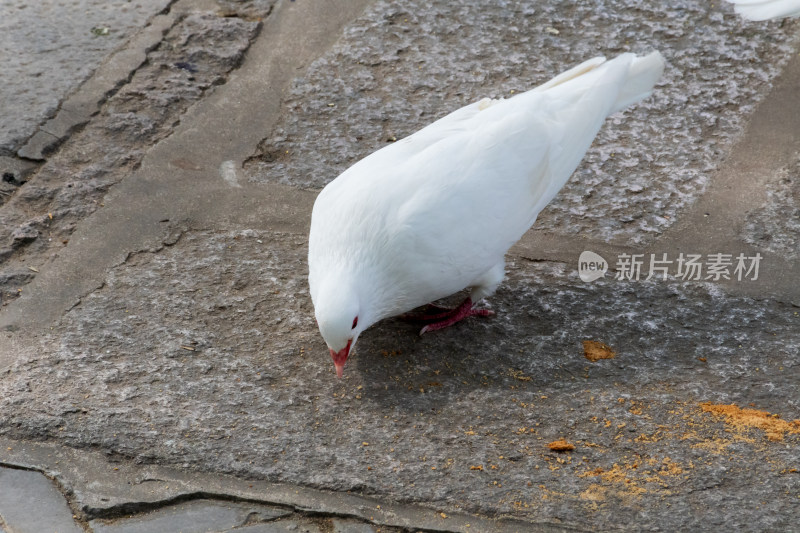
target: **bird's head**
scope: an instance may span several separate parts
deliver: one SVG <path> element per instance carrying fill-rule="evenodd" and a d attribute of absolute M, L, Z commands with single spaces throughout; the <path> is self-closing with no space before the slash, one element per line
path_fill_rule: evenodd
<path fill-rule="evenodd" d="M 335 290 L 327 289 L 321 291 L 314 300 L 315 314 L 320 331 L 329 349 L 338 377 L 342 377 L 345 363 L 354 347 L 359 334 L 367 325 L 360 315 L 360 306 L 356 294 L 340 286 Z"/>

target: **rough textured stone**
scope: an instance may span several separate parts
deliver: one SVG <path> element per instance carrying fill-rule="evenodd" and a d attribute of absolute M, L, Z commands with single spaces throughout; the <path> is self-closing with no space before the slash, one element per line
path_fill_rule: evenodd
<path fill-rule="evenodd" d="M 12 246 L 16 246 L 30 242 L 38 238 L 39 232 L 31 224 L 27 223 L 20 226 L 13 230 L 11 234 Z"/>
<path fill-rule="evenodd" d="M 702 403 L 750 405 L 790 421 L 800 417 L 796 388 L 800 323 L 796 308 L 774 302 L 727 297 L 711 284 L 603 281 L 584 284 L 570 268 L 542 263 L 511 264 L 509 278 L 491 302 L 498 315 L 419 338 L 417 326 L 395 320 L 383 322 L 363 334 L 341 381 L 336 379 L 326 350 L 316 331 L 306 291 L 303 237 L 247 231 L 189 233 L 161 252 L 136 254 L 109 274 L 106 285 L 71 311 L 33 358 L 13 364 L 0 382 L 0 429 L 11 438 L 54 438 L 76 447 L 91 446 L 140 461 L 176 465 L 419 502 L 445 509 L 505 515 L 602 529 L 660 523 L 673 530 L 713 528 L 785 529 L 799 518 L 794 467 L 800 459 L 800 435 L 791 428 L 774 439 L 762 429 L 735 425 L 703 409 Z M 617 357 L 592 364 L 584 358 L 580 340 L 598 340 L 611 346 Z M 555 453 L 546 446 L 561 437 L 576 446 L 573 452 Z"/>
<path fill-rule="evenodd" d="M 218 0 L 221 12 L 226 15 L 230 14 L 255 19 L 260 19 L 267 16 L 273 9 L 276 0 Z"/>
<path fill-rule="evenodd" d="M 19 156 L 31 160 L 41 161 L 61 144 L 66 137 L 91 120 L 92 116 L 98 112 L 103 101 L 119 87 L 128 81 L 132 72 L 139 68 L 147 59 L 147 52 L 159 44 L 164 34 L 179 18 L 178 13 L 153 17 L 145 28 L 127 41 L 125 46 L 111 55 L 77 91 L 61 102 L 57 114 L 39 127 L 38 131 L 16 152 Z"/>
<path fill-rule="evenodd" d="M 796 465 L 800 459 L 798 387 L 799 309 L 773 300 L 732 297 L 713 284 L 605 281 L 583 284 L 570 266 L 520 260 L 509 265 L 510 277 L 491 302 L 498 316 L 418 338 L 418 326 L 395 320 L 382 322 L 362 336 L 342 380 L 337 380 L 314 323 L 306 288 L 305 241 L 298 212 L 286 226 L 299 235 L 245 230 L 270 215 L 248 203 L 219 203 L 251 213 L 177 222 L 175 228 L 237 228 L 231 231 L 190 231 L 151 251 L 133 254 L 109 271 L 104 283 L 48 328 L 4 332 L 0 379 L 0 432 L 7 436 L 45 443 L 77 455 L 104 454 L 121 469 L 100 461 L 110 479 L 134 463 L 140 471 L 108 496 L 148 493 L 134 502 L 155 502 L 224 492 L 218 473 L 235 474 L 244 486 L 289 481 L 279 501 L 311 512 L 370 518 L 381 499 L 429 505 L 425 530 L 446 529 L 459 511 L 515 517 L 552 528 L 700 530 L 790 530 L 800 519 Z M 65 170 L 48 181 L 40 176 L 19 189 L 13 209 L 0 211 L 1 257 L 11 255 L 9 230 L 33 220 L 40 237 L 14 251 L 16 263 L 44 256 L 71 234 L 70 226 L 102 204 L 104 190 L 140 162 L 139 154 L 167 135 L 180 115 L 162 111 L 195 102 L 225 76 L 211 73 L 194 87 L 188 78 L 198 63 L 156 55 L 122 100 L 111 99 L 98 119 L 96 136 L 77 136 L 51 168 Z M 773 75 L 795 23 L 745 26 L 727 33 L 697 25 L 695 3 L 654 20 L 669 26 L 677 15 L 687 26 L 669 47 L 693 55 L 702 43 L 728 38 L 755 49 L 753 65 L 737 65 L 738 72 Z M 540 4 L 530 21 L 555 40 L 542 49 L 560 50 L 540 74 L 545 79 L 567 62 L 587 56 L 573 23 L 558 27 L 558 36 L 540 23 L 586 9 L 563 3 L 563 10 Z M 471 18 L 496 16 L 463 2 L 456 18 L 437 20 L 426 6 L 408 18 L 416 24 L 464 23 L 450 34 L 476 35 Z M 703 63 L 691 73 L 719 77 L 723 94 L 739 82 L 744 100 L 767 89 L 750 79 L 726 78 Z M 188 55 L 201 36 L 181 37 L 187 29 L 179 26 L 158 50 Z M 584 357 L 583 340 L 607 343 L 616 356 L 592 363 Z M 402 87 L 390 52 L 372 69 Z M 166 497 L 151 494 L 160 477 L 138 474 L 172 470 Z M 223 32 L 206 44 L 212 68 L 220 43 L 242 42 Z M 73 466 L 69 474 L 82 483 L 76 497 L 99 485 Z M 90 508 L 101 517 L 116 507 L 95 493 Z M 734 102 L 711 113 L 742 118 L 747 111 Z M 192 170 L 194 161 L 170 158 L 155 163 Z M 332 498 L 312 508 L 310 487 Z M 574 58 L 554 38 L 571 34 Z M 307 525 L 308 519 L 295 517 L 267 525 Z M 313 69 L 353 66 L 327 58 Z M 575 449 L 558 453 L 549 444 L 563 439 Z M 701 151 L 720 139 L 709 126 Z M 404 27 L 405 18 L 392 17 L 380 27 Z M 221 19 L 210 26 L 232 28 L 242 21 Z M 480 57 L 475 61 L 501 70 L 504 63 Z M 158 94 L 181 96 L 161 101 L 147 90 L 152 82 Z M 648 119 L 634 111 L 619 125 Z M 244 184 L 238 191 L 284 190 Z M 380 34 L 390 45 L 404 32 Z M 641 13 L 673 8 L 637 6 Z M 327 518 L 310 521 L 329 532 Z M 687 99 L 695 110 L 704 93 Z M 290 14 L 301 2 L 281 4 Z M 51 468 L 63 468 L 56 450 Z M 264 490 L 246 495 L 248 500 L 264 497 Z M 598 17 L 613 8 L 600 3 Z M 627 11 L 613 20 L 630 21 Z M 735 24 L 725 15 L 721 28 Z M 346 50 L 352 31 L 340 43 Z"/>
<path fill-rule="evenodd" d="M 5 302 L 16 297 L 20 289 L 34 277 L 35 272 L 29 268 L 20 268 L 16 269 L 9 269 L 0 274 L 0 303 Z"/>
<path fill-rule="evenodd" d="M 252 521 L 270 520 L 290 514 L 283 510 L 259 505 L 207 500 L 196 500 L 169 506 L 143 515 L 115 521 L 92 521 L 90 525 L 95 533 L 150 533 L 156 531 L 172 531 L 186 533 L 201 533 L 232 530 L 241 531 L 238 526 L 245 526 Z"/>
<path fill-rule="evenodd" d="M 26 182 L 31 174 L 37 166 L 31 162 L 12 157 L 0 156 L 0 206 L 16 191 L 16 188 Z"/>
<path fill-rule="evenodd" d="M 84 530 L 74 522 L 71 512 L 63 496 L 49 480 L 39 473 L 0 467 L 0 531 L 3 531 L 2 522 L 14 533 L 41 533 L 45 531 L 57 531 L 61 533 L 80 533 Z"/>
<path fill-rule="evenodd" d="M 29 2 L 22 0 L 8 0 L 0 3 L 0 49 L 14 51 L 4 55 L 3 68 L 4 82 L 0 88 L 0 107 L 3 111 L 3 120 L 0 124 L 0 153 L 11 153 L 26 139 L 32 135 L 39 124 L 55 113 L 62 99 L 88 77 L 111 51 L 120 45 L 149 18 L 170 5 L 169 0 L 141 0 L 134 2 L 123 0 L 100 1 L 84 0 L 68 3 L 52 0 Z"/>
<path fill-rule="evenodd" d="M 53 134 L 39 129 L 17 153 L 20 157 L 36 161 L 43 161 L 47 152 L 52 151 L 52 148 L 57 145 L 60 139 Z"/>
<path fill-rule="evenodd" d="M 109 187 L 121 180 L 139 165 L 147 149 L 170 133 L 184 111 L 215 86 L 223 82 L 226 74 L 237 66 L 259 27 L 257 22 L 221 17 L 207 13 L 194 13 L 187 16 L 168 33 L 162 43 L 148 54 L 148 63 L 136 72 L 129 83 L 107 101 L 99 115 L 81 132 L 72 136 L 58 153 L 43 165 L 36 176 L 20 187 L 0 210 L 0 244 L 13 243 L 13 248 L 25 248 L 25 259 L 42 265 L 65 245 L 78 222 L 102 206 L 102 199 Z M 5 269 L 20 267 L 7 255 L 0 254 L 0 262 L 6 262 Z M 26 227 L 24 234 L 11 235 L 17 228 Z M 46 235 L 48 239 L 35 239 L 34 233 Z"/>
<path fill-rule="evenodd" d="M 284 121 L 266 134 L 260 151 L 248 164 L 251 180 L 288 183 L 304 187 L 321 187 L 354 162 L 396 138 L 401 138 L 455 109 L 485 96 L 502 97 L 530 88 L 593 56 L 661 50 L 669 65 L 653 96 L 630 110 L 610 118 L 575 175 L 536 223 L 539 228 L 630 244 L 647 243 L 673 223 L 678 213 L 704 191 L 709 177 L 722 160 L 793 49 L 795 22 L 755 24 L 745 22 L 726 4 L 692 0 L 676 2 L 538 2 L 506 1 L 487 6 L 474 0 L 434 3 L 409 0 L 402 2 L 379 1 L 347 29 L 339 43 L 298 78 L 285 105 Z"/>
<path fill-rule="evenodd" d="M 99 450 L 74 449 L 55 442 L 18 441 L 0 436 L 0 449 L 4 449 L 4 461 L 22 467 L 35 467 L 51 473 L 71 496 L 73 503 L 88 520 L 112 519 L 125 513 L 162 506 L 167 502 L 182 502 L 201 494 L 214 495 L 222 501 L 261 502 L 271 508 L 296 509 L 297 513 L 282 520 L 301 517 L 316 524 L 329 532 L 333 527 L 328 518 L 346 516 L 364 523 L 376 524 L 382 533 L 397 533 L 409 531 L 465 531 L 469 529 L 489 533 L 514 533 L 530 530 L 530 522 L 482 517 L 453 511 L 443 517 L 441 511 L 418 505 L 381 500 L 359 494 L 336 492 L 297 485 L 202 472 L 191 469 L 149 464 L 139 464 Z M 561 533 L 564 529 L 552 523 L 536 522 L 536 530 L 545 533 Z"/>
<path fill-rule="evenodd" d="M 800 157 L 794 164 L 781 170 L 767 189 L 767 200 L 762 208 L 748 214 L 743 232 L 745 240 L 771 252 L 784 254 L 795 259 L 800 259 Z"/>

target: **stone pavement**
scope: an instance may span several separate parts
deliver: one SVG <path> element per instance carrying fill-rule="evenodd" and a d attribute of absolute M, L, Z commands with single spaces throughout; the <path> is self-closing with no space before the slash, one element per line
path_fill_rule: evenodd
<path fill-rule="evenodd" d="M 89 75 L 96 71 L 111 52 L 123 45 L 130 50 L 129 38 L 152 17 L 169 6 L 169 0 L 140 0 L 135 3 L 124 0 L 76 0 L 71 2 L 6 0 L 0 8 L 0 47 L 2 51 L 4 82 L 0 88 L 0 107 L 3 111 L 3 120 L 0 126 L 0 155 L 9 155 L 15 152 L 36 133 L 41 123 L 70 107 L 62 104 Z M 73 107 L 70 112 L 80 114 L 80 110 Z"/>
<path fill-rule="evenodd" d="M 579 2 L 507 2 L 491 8 L 474 0 L 429 5 L 418 1 L 177 1 L 128 38 L 75 92 L 61 94 L 61 110 L 5 155 L 0 256 L 0 531 L 119 531 L 341 531 L 790 530 L 800 519 L 800 247 L 798 243 L 800 118 L 796 112 L 800 79 L 797 22 L 746 23 L 728 8 L 698 1 L 642 4 L 633 0 L 598 7 Z M 590 56 L 656 48 L 670 65 L 653 98 L 609 120 L 567 188 L 508 256 L 508 278 L 489 302 L 498 315 L 420 338 L 411 324 L 389 319 L 364 333 L 342 380 L 336 380 L 307 296 L 305 257 L 309 213 L 318 189 L 360 157 L 471 100 L 521 91 Z M 578 260 L 584 250 L 605 259 L 609 271 L 603 279 L 581 281 Z M 614 277 L 626 258 L 642 260 L 640 273 Z M 688 255 L 699 255 L 701 272 L 686 276 Z"/>

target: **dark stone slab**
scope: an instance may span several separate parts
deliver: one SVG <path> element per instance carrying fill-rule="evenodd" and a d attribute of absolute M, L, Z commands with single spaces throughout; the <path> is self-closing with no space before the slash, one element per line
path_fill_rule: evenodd
<path fill-rule="evenodd" d="M 40 473 L 36 472 L 0 467 L 0 531 L 3 531 L 3 522 L 12 533 L 41 533 L 45 531 L 57 531 L 61 533 L 80 533 L 84 530 L 73 520 L 73 515 L 64 497 L 57 489 L 53 483 Z"/>
<path fill-rule="evenodd" d="M 111 521 L 95 520 L 89 523 L 95 533 L 150 533 L 154 531 L 192 533 L 201 533 L 232 530 L 241 531 L 240 526 L 245 526 L 252 522 L 271 520 L 290 514 L 287 510 L 260 505 L 208 500 L 197 500 L 168 506 L 142 515 Z"/>

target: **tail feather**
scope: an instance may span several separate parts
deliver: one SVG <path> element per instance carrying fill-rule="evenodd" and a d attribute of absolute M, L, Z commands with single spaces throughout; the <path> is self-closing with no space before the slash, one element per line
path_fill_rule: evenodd
<path fill-rule="evenodd" d="M 607 116 L 623 109 L 649 95 L 662 74 L 665 66 L 664 58 L 656 51 L 644 57 L 638 57 L 629 52 L 607 61 L 600 57 L 583 64 L 554 79 L 560 83 L 551 84 L 549 88 L 553 93 L 546 110 L 536 110 L 541 115 L 550 115 L 548 134 L 550 146 L 554 150 L 548 150 L 547 163 L 539 166 L 542 175 L 530 175 L 536 189 L 531 193 L 537 199 L 532 212 L 538 214 L 560 190 L 581 161 Z M 564 151 L 561 146 L 569 146 Z"/>
<path fill-rule="evenodd" d="M 735 11 L 744 18 L 753 21 L 761 21 L 775 18 L 792 17 L 800 16 L 800 0 L 729 0 L 727 1 L 735 5 Z"/>
<path fill-rule="evenodd" d="M 606 57 L 599 56 L 588 60 L 562 73 L 545 83 L 532 90 L 537 92 L 547 90 L 585 74 L 606 62 Z"/>
<path fill-rule="evenodd" d="M 631 53 L 623 54 L 609 61 L 601 56 L 588 60 L 528 92 L 533 93 L 545 91 L 572 82 L 579 83 L 583 76 L 587 75 L 591 76 L 598 68 L 604 65 L 617 69 L 624 68 L 620 62 L 630 62 L 627 72 L 627 76 L 613 105 L 610 110 L 609 114 L 622 110 L 632 104 L 649 96 L 654 86 L 663 73 L 665 65 L 664 59 L 657 50 L 646 56 L 638 57 Z"/>
<path fill-rule="evenodd" d="M 644 57 L 635 57 L 628 71 L 628 77 L 612 109 L 612 113 L 619 111 L 638 101 L 643 99 L 650 95 L 654 86 L 661 76 L 665 66 L 665 62 L 659 51 L 655 51 Z"/>

